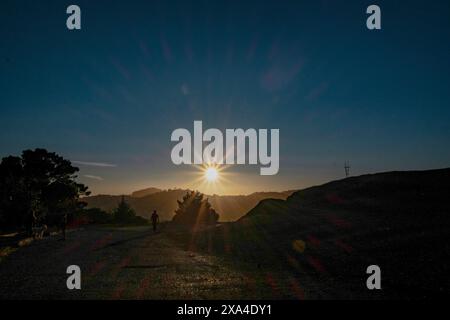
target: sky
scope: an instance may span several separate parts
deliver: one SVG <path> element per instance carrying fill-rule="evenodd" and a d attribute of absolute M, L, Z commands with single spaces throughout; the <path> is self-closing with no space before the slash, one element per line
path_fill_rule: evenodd
<path fill-rule="evenodd" d="M 257 191 L 277 191 L 302 188 L 345 177 L 344 163 L 349 160 L 351 175 L 388 171 L 441 168 L 450 166 L 450 7 L 448 1 L 260 1 L 186 1 L 113 1 L 99 0 L 43 1 L 3 0 L 0 7 L 0 156 L 19 155 L 23 149 L 45 148 L 69 159 L 80 169 L 79 180 L 88 185 L 93 193 L 121 194 L 147 187 L 196 189 L 211 194 L 246 194 Z M 204 128 L 278 128 L 280 132 L 280 169 L 276 176 L 259 176 L 259 165 L 228 166 L 217 183 L 205 185 L 199 169 L 188 165 L 175 166 L 169 157 L 174 144 L 170 139 L 172 131 L 184 127 L 192 132 L 194 120 L 202 120 Z M 380 5 L 382 29 L 373 31 L 366 29 L 366 8 L 371 4 Z M 81 30 L 71 31 L 66 28 L 66 9 L 71 3 L 81 7 Z"/>

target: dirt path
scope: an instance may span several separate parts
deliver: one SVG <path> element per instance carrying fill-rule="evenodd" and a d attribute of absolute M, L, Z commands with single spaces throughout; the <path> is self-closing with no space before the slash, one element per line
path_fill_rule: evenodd
<path fill-rule="evenodd" d="M 238 270 L 219 258 L 185 251 L 172 243 L 163 231 L 155 234 L 148 227 L 112 228 L 91 228 L 70 232 L 66 241 L 61 241 L 55 236 L 31 244 L 16 251 L 0 263 L 0 299 L 187 299 L 264 298 L 261 288 L 255 284 L 254 275 Z M 82 290 L 67 290 L 66 285 L 66 268 L 70 265 L 78 265 L 82 272 Z"/>

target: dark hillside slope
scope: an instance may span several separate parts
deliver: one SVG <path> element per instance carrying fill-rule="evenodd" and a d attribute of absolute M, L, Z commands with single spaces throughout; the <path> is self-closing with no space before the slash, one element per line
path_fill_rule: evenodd
<path fill-rule="evenodd" d="M 257 266 L 272 268 L 276 266 L 303 284 L 306 297 L 325 298 L 411 298 L 439 296 L 449 291 L 448 262 L 450 251 L 450 169 L 382 173 L 349 178 L 295 192 L 286 200 L 263 200 L 236 223 L 220 226 L 206 237 L 198 237 L 198 246 L 207 246 L 213 250 L 255 262 Z M 382 290 L 375 292 L 366 289 L 366 268 L 371 264 L 379 265 L 382 271 Z"/>

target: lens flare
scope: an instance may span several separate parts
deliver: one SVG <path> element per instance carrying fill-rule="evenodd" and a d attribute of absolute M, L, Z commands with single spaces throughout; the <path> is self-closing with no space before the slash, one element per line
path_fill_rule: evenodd
<path fill-rule="evenodd" d="M 212 167 L 208 167 L 205 171 L 205 176 L 206 180 L 211 182 L 216 181 L 219 175 L 218 170 L 216 168 Z"/>

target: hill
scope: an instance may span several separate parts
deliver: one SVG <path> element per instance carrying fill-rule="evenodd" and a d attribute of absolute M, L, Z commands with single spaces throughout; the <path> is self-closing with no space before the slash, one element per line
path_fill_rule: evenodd
<path fill-rule="evenodd" d="M 163 190 L 157 188 L 151 187 L 149 188 L 144 189 L 136 191 L 135 191 L 130 195 L 133 197 L 145 197 L 145 196 L 160 192 Z"/>
<path fill-rule="evenodd" d="M 295 192 L 284 201 L 272 199 L 262 201 L 235 223 L 224 224 L 211 231 L 196 235 L 197 248 L 225 254 L 244 260 L 253 261 L 259 268 L 278 269 L 277 273 L 284 272 L 298 284 L 313 283 L 311 287 L 303 287 L 302 292 L 309 298 L 429 298 L 448 294 L 450 286 L 446 261 L 450 253 L 450 244 L 448 240 L 450 233 L 450 169 L 381 173 L 348 178 Z M 380 266 L 382 273 L 382 290 L 373 291 L 366 289 L 366 268 L 373 264 Z"/>
<path fill-rule="evenodd" d="M 143 191 L 136 192 L 129 196 L 125 196 L 125 199 L 138 215 L 148 218 L 150 217 L 152 210 L 156 209 L 162 221 L 166 221 L 171 220 L 177 207 L 177 200 L 181 200 L 188 190 L 178 189 L 165 190 L 144 195 L 147 189 Z M 270 198 L 279 199 L 286 199 L 293 191 L 286 191 L 284 192 L 259 192 L 248 195 L 226 196 L 215 195 L 211 196 L 207 196 L 212 206 L 220 215 L 220 221 L 235 221 L 245 214 L 262 200 Z M 98 195 L 82 198 L 88 204 L 88 208 L 99 208 L 109 212 L 116 208 L 122 197 L 123 196 L 105 195 Z"/>

